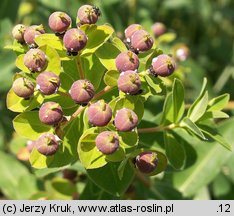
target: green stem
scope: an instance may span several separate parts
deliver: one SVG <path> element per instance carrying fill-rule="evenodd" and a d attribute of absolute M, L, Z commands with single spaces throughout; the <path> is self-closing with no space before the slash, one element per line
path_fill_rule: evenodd
<path fill-rule="evenodd" d="M 162 126 L 147 128 L 139 128 L 138 131 L 140 133 L 151 133 L 163 131 L 167 130 L 171 130 L 177 127 L 177 125 L 173 124 L 171 124 L 166 126 Z"/>
<path fill-rule="evenodd" d="M 79 108 L 72 114 L 70 119 L 69 122 L 76 118 L 86 107 L 80 106 L 79 106 Z"/>
<path fill-rule="evenodd" d="M 57 91 L 57 95 L 58 94 L 61 96 L 69 97 L 70 99 L 70 95 L 69 94 L 65 92 Z"/>
<path fill-rule="evenodd" d="M 95 95 L 93 99 L 95 100 L 96 99 L 102 96 L 110 91 L 115 87 L 112 86 L 106 86 L 105 88 L 96 94 Z"/>
<path fill-rule="evenodd" d="M 76 60 L 76 65 L 79 72 L 80 79 L 84 79 L 85 77 L 85 76 L 82 66 L 81 59 L 79 55 L 77 55 Z"/>
<path fill-rule="evenodd" d="M 33 78 L 31 74 L 24 73 L 20 75 L 23 75 L 21 76 L 33 82 L 34 83 L 36 83 L 35 79 Z"/>

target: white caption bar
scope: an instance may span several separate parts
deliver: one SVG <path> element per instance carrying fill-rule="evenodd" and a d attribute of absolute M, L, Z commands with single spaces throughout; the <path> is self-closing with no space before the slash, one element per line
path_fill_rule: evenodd
<path fill-rule="evenodd" d="M 162 201 L 152 200 L 148 201 L 140 200 L 135 201 L 123 200 L 115 201 L 117 200 L 97 200 L 87 201 L 83 200 L 67 201 L 13 201 L 7 200 L 9 201 L 0 200 L 0 215 L 15 215 L 19 216 L 36 215 L 54 216 L 58 215 L 69 216 L 75 215 L 80 216 L 104 215 L 109 216 L 126 216 L 130 215 L 153 216 L 151 215 L 160 216 L 186 216 L 211 215 L 213 216 L 234 215 L 234 200 L 224 201 Z"/>

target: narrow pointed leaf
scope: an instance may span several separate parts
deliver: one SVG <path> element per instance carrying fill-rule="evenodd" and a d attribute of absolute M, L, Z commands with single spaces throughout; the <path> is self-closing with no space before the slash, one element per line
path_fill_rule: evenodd
<path fill-rule="evenodd" d="M 181 118 L 183 116 L 185 107 L 184 106 L 184 89 L 183 85 L 181 81 L 177 79 L 174 80 L 173 89 L 173 94 L 172 96 L 174 112 L 174 122 L 178 122 Z"/>
<path fill-rule="evenodd" d="M 198 136 L 204 140 L 206 140 L 206 138 L 202 132 L 195 123 L 190 120 L 189 118 L 185 117 L 181 123 L 181 126 L 187 129 L 193 133 L 194 134 Z"/>
<path fill-rule="evenodd" d="M 184 140 L 180 140 L 180 144 L 177 140 L 173 134 L 169 132 L 165 132 L 164 135 L 164 141 L 166 150 L 166 154 L 169 161 L 172 166 L 176 169 L 180 169 L 184 167 L 186 157 L 185 152 L 182 141 Z"/>

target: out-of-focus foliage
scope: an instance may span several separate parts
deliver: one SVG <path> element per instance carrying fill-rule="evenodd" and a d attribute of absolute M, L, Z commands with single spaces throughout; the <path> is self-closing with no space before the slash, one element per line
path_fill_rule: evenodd
<path fill-rule="evenodd" d="M 145 0 L 98 0 L 94 1 L 62 0 L 0 0 L 0 63 L 1 67 L 0 88 L 0 195 L 9 199 L 36 199 L 40 198 L 57 199 L 69 199 L 73 198 L 90 199 L 111 199 L 115 198 L 97 187 L 92 181 L 88 181 L 85 177 L 85 172 L 78 162 L 69 169 L 79 171 L 71 182 L 61 177 L 73 172 L 64 170 L 62 175 L 61 169 L 53 168 L 35 171 L 31 170 L 28 162 L 20 162 L 17 158 L 24 156 L 24 152 L 19 152 L 22 146 L 25 146 L 26 140 L 13 134 L 12 121 L 14 114 L 8 111 L 5 104 L 6 94 L 12 83 L 12 74 L 16 72 L 15 63 L 16 54 L 3 48 L 12 43 L 11 30 L 15 24 L 22 23 L 27 25 L 43 23 L 49 32 L 47 22 L 49 15 L 56 10 L 66 11 L 73 19 L 75 24 L 77 10 L 83 3 L 92 3 L 100 7 L 102 12 L 101 23 L 109 22 L 118 31 L 120 36 L 128 25 L 132 23 L 141 23 L 148 31 L 155 21 L 160 21 L 166 24 L 170 32 L 177 34 L 173 42 L 159 44 L 165 52 L 171 52 L 173 46 L 178 43 L 185 43 L 190 48 L 191 57 L 181 64 L 178 76 L 182 79 L 185 86 L 185 99 L 188 104 L 197 96 L 201 89 L 203 77 L 208 77 L 208 86 L 209 92 L 213 97 L 226 92 L 230 93 L 230 99 L 234 101 L 234 1 L 230 0 Z M 185 152 L 190 152 L 190 157 L 180 161 L 185 170 L 175 172 L 171 166 L 164 176 L 159 176 L 143 179 L 141 175 L 130 187 L 123 198 L 138 199 L 181 199 L 185 198 L 202 199 L 233 199 L 234 183 L 234 171 L 233 166 L 234 154 L 227 151 L 215 142 L 204 143 L 197 139 L 193 140 L 194 146 L 190 145 L 191 139 L 184 136 L 184 146 Z M 146 125 L 150 125 L 158 120 L 151 118 L 159 113 L 163 102 L 161 98 L 157 100 L 151 100 L 147 105 L 143 119 Z M 232 118 L 225 122 L 221 122 L 219 128 L 229 142 L 233 144 L 233 133 L 234 119 Z M 155 145 L 160 146 L 160 139 L 164 140 L 161 132 L 151 136 L 144 134 L 140 138 L 150 146 Z M 234 112 L 234 105 L 232 101 L 227 109 L 231 117 Z M 182 135 L 180 131 L 173 136 Z M 165 41 L 170 40 L 166 37 Z"/>

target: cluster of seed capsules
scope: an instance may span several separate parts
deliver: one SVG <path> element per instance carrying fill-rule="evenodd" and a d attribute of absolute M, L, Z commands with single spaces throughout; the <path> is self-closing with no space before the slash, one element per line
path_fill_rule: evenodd
<path fill-rule="evenodd" d="M 43 51 L 38 48 L 34 40 L 38 35 L 46 33 L 42 25 L 27 27 L 21 24 L 17 24 L 14 28 L 12 32 L 14 38 L 21 43 L 26 43 L 30 48 L 24 57 L 24 65 L 33 73 L 37 73 L 36 80 L 36 85 L 30 80 L 24 77 L 17 78 L 14 82 L 12 88 L 16 95 L 25 99 L 33 97 L 35 89 L 45 95 L 51 95 L 56 93 L 60 86 L 60 77 L 51 71 L 44 71 L 48 62 L 46 55 Z M 74 102 L 83 106 L 88 105 L 87 112 L 88 120 L 92 126 L 103 127 L 113 122 L 117 131 L 124 132 L 131 131 L 137 127 L 138 123 L 138 115 L 132 110 L 125 108 L 118 110 L 113 118 L 115 121 L 111 121 L 113 114 L 111 107 L 103 99 L 93 102 L 91 101 L 95 94 L 95 90 L 90 80 L 82 79 L 74 82 L 71 87 L 69 93 Z M 141 81 L 138 73 L 139 61 L 138 54 L 150 50 L 154 43 L 153 37 L 138 24 L 131 24 L 125 31 L 125 38 L 126 44 L 129 50 L 121 53 L 117 56 L 115 61 L 116 67 L 120 74 L 117 82 L 119 90 L 130 95 L 141 94 Z M 71 28 L 71 19 L 65 12 L 55 12 L 50 15 L 48 23 L 51 30 L 63 39 L 63 43 L 68 55 L 76 55 L 86 46 L 88 39 L 85 33 L 79 27 L 84 24 L 95 24 L 100 16 L 100 12 L 97 7 L 89 5 L 84 5 L 78 9 L 77 15 L 79 22 L 76 28 Z M 65 120 L 62 108 L 58 103 L 50 101 L 43 104 L 39 109 L 39 118 L 42 123 L 56 127 Z M 55 154 L 59 146 L 60 139 L 57 135 L 50 133 L 44 133 L 36 141 L 32 141 L 28 147 L 31 151 L 34 146 L 40 153 L 47 156 Z M 162 54 L 153 59 L 149 73 L 154 76 L 160 76 L 165 77 L 171 75 L 175 69 L 175 62 L 173 58 L 166 54 Z M 119 138 L 117 133 L 112 131 L 103 131 L 95 139 L 97 149 L 106 155 L 112 154 L 118 150 L 119 146 Z M 151 151 L 147 151 L 139 154 L 135 159 L 135 165 L 142 173 L 151 173 L 156 169 L 158 161 L 156 152 Z M 165 26 L 161 23 L 155 23 L 152 29 L 156 38 L 166 31 Z"/>

